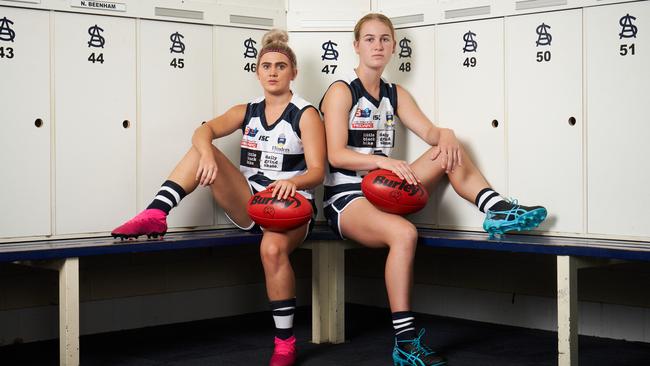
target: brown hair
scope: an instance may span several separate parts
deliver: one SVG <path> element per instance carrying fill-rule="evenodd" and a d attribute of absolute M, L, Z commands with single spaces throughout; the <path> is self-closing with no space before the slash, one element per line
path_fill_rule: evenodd
<path fill-rule="evenodd" d="M 261 59 L 264 54 L 270 52 L 278 52 L 283 54 L 289 58 L 293 68 L 296 69 L 297 65 L 296 57 L 294 52 L 288 45 L 288 41 L 289 37 L 286 31 L 278 29 L 272 29 L 263 36 L 262 43 L 262 47 L 259 53 L 257 64 L 258 68 Z"/>
<path fill-rule="evenodd" d="M 354 29 L 354 33 L 355 41 L 359 41 L 361 35 L 360 33 L 362 25 L 366 22 L 372 20 L 376 20 L 381 22 L 388 26 L 391 32 L 392 39 L 395 39 L 395 30 L 391 20 L 386 16 L 380 13 L 369 13 L 362 17 L 356 24 Z"/>

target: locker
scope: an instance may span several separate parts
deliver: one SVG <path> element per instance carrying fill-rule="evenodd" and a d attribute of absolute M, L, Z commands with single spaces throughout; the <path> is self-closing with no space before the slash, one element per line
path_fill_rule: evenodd
<path fill-rule="evenodd" d="M 441 25 L 437 27 L 436 73 L 437 77 L 437 104 L 438 120 L 442 126 L 452 128 L 473 161 L 493 188 L 506 196 L 506 177 L 504 89 L 504 68 L 503 19 L 484 20 Z M 479 211 L 475 205 L 458 196 L 450 185 L 445 185 L 440 204 L 440 225 L 444 227 L 457 227 L 481 231 L 484 214 Z"/>
<path fill-rule="evenodd" d="M 0 110 L 0 165 L 3 169 L 2 188 L 0 192 L 0 200 L 3 206 L 3 213 L 0 217 L 0 237 L 12 237 L 46 235 L 51 234 L 51 198 L 50 194 L 51 176 L 51 133 L 53 121 L 50 116 L 50 76 L 49 72 L 50 46 L 50 17 L 49 12 L 0 7 L 0 79 L 3 85 L 0 89 L 0 99 L 2 103 Z"/>
<path fill-rule="evenodd" d="M 55 141 L 56 165 L 56 202 L 56 234 L 66 234 L 109 231 L 120 223 L 125 217 L 136 214 L 136 46 L 135 19 L 63 13 L 55 13 L 54 68 L 56 137 Z"/>
<path fill-rule="evenodd" d="M 293 90 L 318 108 L 320 102 L 324 94 L 331 83 L 353 72 L 358 62 L 353 46 L 354 37 L 351 32 L 301 32 L 291 34 L 289 41 L 290 45 L 296 54 L 298 65 L 298 75 L 292 86 Z"/>
<path fill-rule="evenodd" d="M 213 62 L 212 44 L 213 31 L 211 26 L 142 20 L 140 26 L 140 61 L 139 76 L 141 85 L 140 92 L 141 108 L 139 169 L 138 174 L 141 184 L 139 208 L 144 209 L 150 202 L 177 163 L 191 146 L 191 140 L 194 130 L 204 121 L 210 120 L 213 116 Z M 214 206 L 210 188 L 199 187 L 184 199 L 168 218 L 169 227 L 209 226 L 214 224 Z"/>
<path fill-rule="evenodd" d="M 298 75 L 292 86 L 293 91 L 297 93 L 310 102 L 318 109 L 321 100 L 331 83 L 353 73 L 355 68 L 359 63 L 353 47 L 354 36 L 352 32 L 301 32 L 291 34 L 289 39 L 290 45 L 296 54 L 298 65 Z M 321 185 L 316 192 L 318 212 L 317 220 L 324 220 L 322 205 L 323 189 Z"/>
<path fill-rule="evenodd" d="M 437 123 L 435 116 L 434 79 L 434 38 L 435 34 L 433 26 L 427 27 L 396 29 L 396 48 L 390 64 L 385 69 L 384 76 L 387 81 L 401 85 L 411 94 L 425 115 L 435 124 Z M 399 124 L 397 130 L 396 146 L 394 152 L 395 158 L 413 162 L 429 149 L 429 145 L 412 132 Z M 434 225 L 438 223 L 437 213 L 438 201 L 436 192 L 430 192 L 430 200 L 425 208 L 409 217 L 416 224 Z"/>
<path fill-rule="evenodd" d="M 215 47 L 213 54 L 216 59 L 215 66 L 216 87 L 215 92 L 217 111 L 216 115 L 220 115 L 236 104 L 245 104 L 259 96 L 264 94 L 257 78 L 256 69 L 257 56 L 260 49 L 262 36 L 267 32 L 263 30 L 215 27 L 214 31 Z M 215 145 L 237 166 L 239 166 L 241 133 L 237 131 L 231 135 L 218 140 Z M 231 225 L 230 221 L 225 216 L 219 207 L 217 213 L 217 223 Z"/>
<path fill-rule="evenodd" d="M 546 206 L 550 217 L 540 226 L 544 230 L 569 234 L 583 233 L 583 161 L 582 74 L 582 9 L 526 15 L 506 18 L 505 26 L 507 118 L 508 194 L 525 204 L 541 204 Z"/>
<path fill-rule="evenodd" d="M 647 140 L 650 135 L 648 120 L 650 113 L 650 94 L 647 89 L 650 84 L 650 72 L 647 67 L 650 62 L 650 38 L 646 35 L 650 30 L 650 2 L 638 2 L 589 8 L 585 10 L 586 93 L 587 149 L 588 233 L 593 234 L 616 236 L 650 237 L 650 229 L 648 225 L 650 198 L 648 191 L 650 184 L 650 173 L 644 160 L 650 153 Z"/>

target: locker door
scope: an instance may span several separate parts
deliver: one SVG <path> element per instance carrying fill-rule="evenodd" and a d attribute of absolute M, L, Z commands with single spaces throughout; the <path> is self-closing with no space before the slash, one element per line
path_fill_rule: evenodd
<path fill-rule="evenodd" d="M 328 87 L 335 81 L 353 73 L 358 63 L 358 59 L 354 51 L 353 45 L 354 37 L 351 32 L 300 32 L 302 33 L 291 33 L 289 43 L 296 54 L 298 65 L 298 75 L 292 86 L 293 91 L 297 93 L 310 102 L 317 108 Z M 324 220 L 322 205 L 323 189 L 321 185 L 316 192 L 318 213 L 317 220 Z"/>
<path fill-rule="evenodd" d="M 121 220 L 136 213 L 136 81 L 135 77 L 136 63 L 135 20 L 122 18 L 63 13 L 55 13 L 55 51 L 54 58 L 56 138 L 56 234 L 63 234 L 108 231 L 120 224 Z"/>
<path fill-rule="evenodd" d="M 140 29 L 140 77 L 141 83 L 140 162 L 138 176 L 141 182 L 140 207 L 145 209 L 177 163 L 191 146 L 191 138 L 195 129 L 204 121 L 210 120 L 213 114 L 212 35 L 212 27 L 208 26 L 143 20 Z M 201 187 L 185 198 L 169 217 L 169 227 L 205 226 L 214 224 L 214 208 L 210 189 Z"/>
<path fill-rule="evenodd" d="M 256 74 L 256 65 L 258 52 L 261 48 L 261 40 L 266 31 L 262 30 L 220 27 L 215 27 L 215 48 L 213 52 L 216 62 L 216 91 L 217 115 L 222 114 L 236 104 L 245 104 L 257 97 L 262 96 L 263 92 Z M 216 144 L 229 158 L 235 166 L 239 167 L 240 155 L 240 144 L 242 136 L 241 131 L 237 131 L 231 135 L 218 140 Z M 217 224 L 232 224 L 225 216 L 219 207 L 217 213 Z"/>
<path fill-rule="evenodd" d="M 50 54 L 49 29 L 50 21 L 49 12 L 0 7 L 0 79 L 2 83 L 0 90 L 0 99 L 2 103 L 0 110 L 0 164 L 3 170 L 0 198 L 4 210 L 0 218 L 0 238 L 7 237 L 46 235 L 51 234 L 50 217 L 50 160 L 50 141 L 52 121 L 50 117 Z"/>
<path fill-rule="evenodd" d="M 571 10 L 536 14 L 506 18 L 506 83 L 508 130 L 508 177 L 509 195 L 518 198 L 524 204 L 543 204 L 549 211 L 549 219 L 541 226 L 543 230 L 567 233 L 583 233 L 583 156 L 582 131 L 583 127 L 582 108 L 582 10 Z"/>
<path fill-rule="evenodd" d="M 506 187 L 505 127 L 504 114 L 504 64 L 503 19 L 487 20 L 441 25 L 437 29 L 436 73 L 437 77 L 437 102 L 438 120 L 441 126 L 452 128 L 473 161 L 494 189 L 503 194 L 507 194 Z M 475 230 L 481 230 L 484 214 L 479 211 L 476 206 L 460 197 L 450 185 L 445 185 L 440 205 L 440 225 L 446 227 L 456 227 Z"/>
<path fill-rule="evenodd" d="M 629 236 L 650 238 L 650 229 L 648 225 L 650 198 L 648 191 L 650 184 L 650 174 L 645 159 L 650 154 L 648 117 L 650 113 L 650 72 L 647 67 L 650 63 L 650 2 L 639 2 L 585 9 L 586 90 L 587 138 L 588 232 L 594 234 Z"/>
<path fill-rule="evenodd" d="M 357 66 L 358 60 L 353 48 L 354 37 L 352 33 L 346 32 L 297 32 L 290 35 L 290 45 L 296 54 L 298 65 L 298 75 L 292 86 L 297 93 L 317 107 L 330 84 L 355 71 L 352 70 Z"/>
<path fill-rule="evenodd" d="M 434 27 L 421 27 L 417 28 L 396 29 L 396 49 L 390 63 L 384 71 L 384 76 L 387 81 L 401 85 L 411 94 L 421 109 L 433 123 L 437 122 L 435 117 L 434 78 Z M 422 155 L 430 146 L 416 135 L 398 123 L 396 145 L 393 157 L 412 162 Z M 437 206 L 438 206 L 437 191 L 429 192 L 431 197 L 426 207 L 420 211 L 408 217 L 416 224 L 434 225 L 438 223 Z"/>

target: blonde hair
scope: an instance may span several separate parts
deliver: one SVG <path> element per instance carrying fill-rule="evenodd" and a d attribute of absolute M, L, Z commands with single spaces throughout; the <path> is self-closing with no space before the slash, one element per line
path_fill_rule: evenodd
<path fill-rule="evenodd" d="M 264 54 L 270 52 L 278 52 L 283 54 L 289 58 L 293 68 L 296 69 L 297 65 L 296 57 L 294 52 L 288 45 L 289 36 L 285 30 L 276 29 L 272 29 L 263 36 L 262 43 L 262 47 L 259 53 L 258 60 L 257 59 L 258 68 L 261 59 Z"/>
<path fill-rule="evenodd" d="M 359 41 L 361 36 L 360 31 L 361 33 L 361 28 L 365 22 L 372 20 L 376 20 L 381 22 L 388 26 L 391 32 L 391 35 L 394 41 L 395 39 L 395 30 L 391 20 L 386 16 L 382 14 L 378 13 L 369 13 L 362 17 L 356 24 L 354 29 L 354 33 L 355 41 Z"/>

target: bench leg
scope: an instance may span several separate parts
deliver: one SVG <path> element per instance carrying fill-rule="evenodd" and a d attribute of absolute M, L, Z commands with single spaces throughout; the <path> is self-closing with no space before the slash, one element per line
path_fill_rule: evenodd
<path fill-rule="evenodd" d="M 319 241 L 313 243 L 312 253 L 312 342 L 317 344 L 324 343 L 343 343 L 345 339 L 344 316 L 344 280 L 345 276 L 344 259 L 344 246 L 341 242 Z"/>
<path fill-rule="evenodd" d="M 570 256 L 557 256 L 557 290 L 558 312 L 558 366 L 578 366 L 578 309 L 577 288 L 578 266 L 577 259 Z"/>
<path fill-rule="evenodd" d="M 79 358 L 79 262 L 78 258 L 69 258 L 60 262 L 59 269 L 59 310 L 60 366 L 78 366 L 80 361 Z"/>

